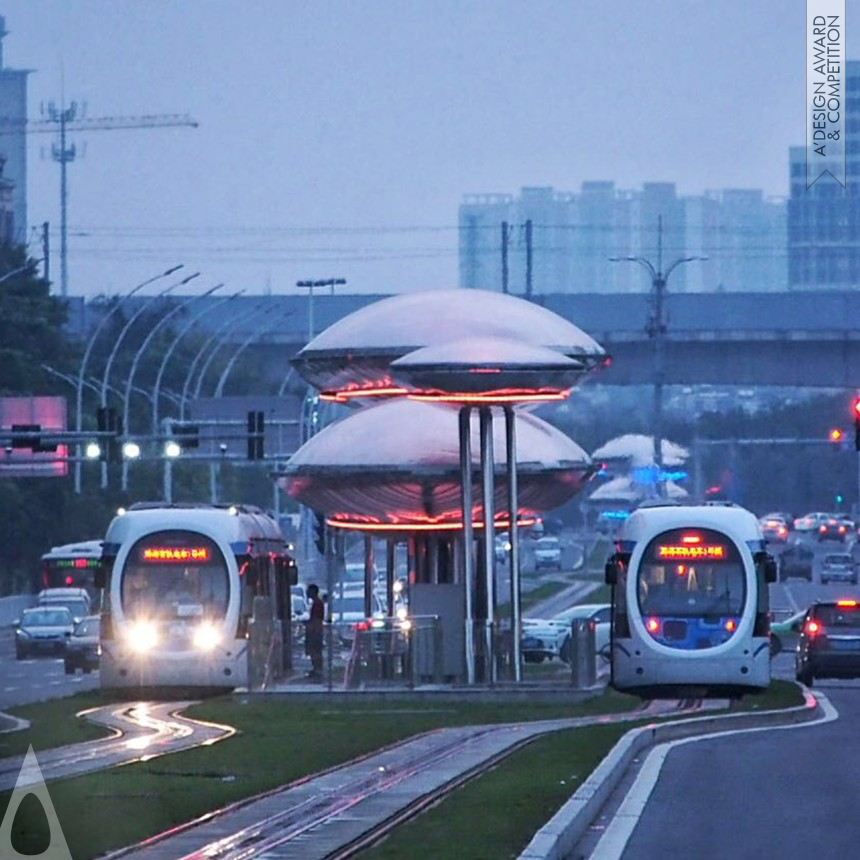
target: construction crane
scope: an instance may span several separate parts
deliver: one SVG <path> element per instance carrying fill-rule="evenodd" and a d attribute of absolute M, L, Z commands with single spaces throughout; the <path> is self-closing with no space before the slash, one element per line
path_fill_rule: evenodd
<path fill-rule="evenodd" d="M 65 298 L 68 294 L 67 229 L 67 206 L 68 202 L 67 167 L 76 157 L 76 146 L 67 143 L 67 133 L 181 126 L 197 128 L 198 122 L 186 114 L 171 114 L 86 118 L 80 115 L 77 102 L 71 102 L 68 107 L 58 107 L 52 102 L 43 108 L 44 119 L 34 121 L 0 117 L 0 134 L 58 133 L 58 141 L 52 144 L 52 159 L 60 164 L 60 277 L 61 295 Z"/>

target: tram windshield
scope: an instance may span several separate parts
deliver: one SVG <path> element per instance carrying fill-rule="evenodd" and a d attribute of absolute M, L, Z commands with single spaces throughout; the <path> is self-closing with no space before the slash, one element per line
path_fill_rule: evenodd
<path fill-rule="evenodd" d="M 176 619 L 220 619 L 226 615 L 229 593 L 228 568 L 223 555 L 217 545 L 210 539 L 194 532 L 172 530 L 149 534 L 135 543 L 126 560 L 121 583 L 121 598 L 124 614 L 130 618 L 171 620 Z"/>
<path fill-rule="evenodd" d="M 742 561 L 736 545 L 725 535 L 713 530 L 687 528 L 664 532 L 650 542 L 640 562 L 637 580 L 637 592 L 640 609 L 643 615 L 683 617 L 715 617 L 738 616 L 742 614 L 746 598 L 746 579 Z"/>

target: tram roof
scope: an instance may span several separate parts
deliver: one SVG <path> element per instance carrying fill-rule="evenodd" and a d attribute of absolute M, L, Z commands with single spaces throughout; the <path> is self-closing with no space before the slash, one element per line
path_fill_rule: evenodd
<path fill-rule="evenodd" d="M 175 504 L 157 503 L 138 503 L 113 519 L 108 528 L 105 543 L 117 545 L 155 531 L 175 529 L 184 530 L 197 530 L 210 535 L 218 534 L 228 543 L 257 539 L 285 541 L 277 521 L 259 508 L 239 505 Z"/>
<path fill-rule="evenodd" d="M 729 503 L 721 503 L 698 505 L 686 505 L 674 503 L 642 507 L 633 511 L 622 527 L 620 540 L 636 542 L 647 540 L 663 531 L 678 528 L 709 528 L 729 532 L 731 536 L 744 543 L 762 541 L 761 530 L 757 519 L 753 513 L 742 507 Z"/>

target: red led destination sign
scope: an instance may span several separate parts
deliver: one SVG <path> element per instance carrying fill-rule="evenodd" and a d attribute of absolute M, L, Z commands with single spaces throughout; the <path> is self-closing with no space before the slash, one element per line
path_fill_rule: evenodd
<path fill-rule="evenodd" d="M 726 556 L 726 547 L 722 545 L 712 545 L 706 544 L 694 545 L 658 545 L 657 550 L 657 557 L 663 559 L 705 559 L 724 560 Z"/>
<path fill-rule="evenodd" d="M 206 547 L 150 547 L 144 549 L 142 555 L 144 561 L 155 562 L 186 562 L 190 561 L 203 562 L 210 560 L 210 550 Z"/>

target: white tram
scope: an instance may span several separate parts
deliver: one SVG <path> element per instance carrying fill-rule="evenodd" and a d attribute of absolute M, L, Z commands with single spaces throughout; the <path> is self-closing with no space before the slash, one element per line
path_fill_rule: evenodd
<path fill-rule="evenodd" d="M 296 567 L 275 519 L 250 506 L 177 505 L 138 503 L 112 520 L 104 540 L 100 584 L 105 589 L 101 630 L 101 684 L 103 688 L 235 688 L 276 676 L 283 658 L 283 634 L 289 641 L 290 584 L 296 580 Z"/>
<path fill-rule="evenodd" d="M 606 582 L 613 586 L 611 683 L 615 688 L 649 697 L 665 695 L 735 695 L 767 687 L 770 682 L 769 613 L 768 584 L 775 580 L 776 566 L 767 552 L 756 516 L 741 507 L 724 504 L 685 506 L 667 504 L 634 510 L 619 534 L 618 550 L 606 564 Z"/>

